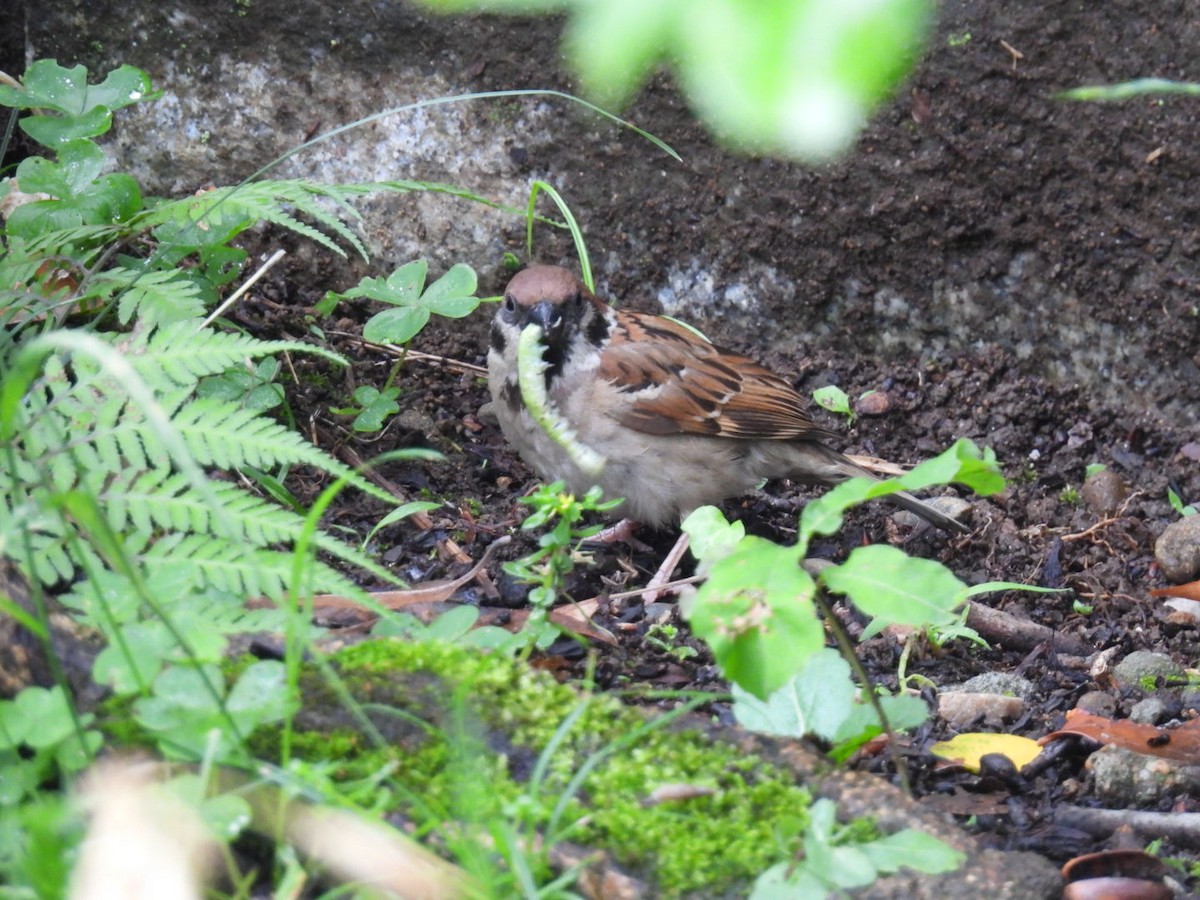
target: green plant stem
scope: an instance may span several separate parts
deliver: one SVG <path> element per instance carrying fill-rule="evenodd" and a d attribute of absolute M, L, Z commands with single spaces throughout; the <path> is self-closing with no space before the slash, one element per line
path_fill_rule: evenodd
<path fill-rule="evenodd" d="M 532 183 L 527 213 L 527 255 L 533 257 L 533 231 L 536 202 L 539 191 L 543 191 L 549 195 L 562 213 L 573 239 L 580 262 L 581 279 L 590 291 L 594 291 L 594 282 L 590 265 L 590 260 L 581 230 L 571 210 L 559 193 L 549 183 L 539 180 Z"/>
<path fill-rule="evenodd" d="M 540 89 L 521 89 L 469 93 L 425 100 L 385 110 L 362 118 L 319 135 L 301 144 L 265 165 L 250 175 L 243 183 L 255 181 L 293 156 L 336 136 L 362 126 L 396 114 L 442 105 L 484 99 L 499 99 L 530 96 L 563 99 L 588 109 L 623 127 L 630 129 L 675 159 L 681 161 L 679 154 L 665 142 L 628 121 L 582 99 L 561 91 Z"/>
<path fill-rule="evenodd" d="M 905 792 L 911 796 L 913 792 L 906 764 L 897 747 L 896 736 L 886 712 L 875 691 L 869 674 L 862 665 L 855 652 L 854 646 L 841 624 L 835 615 L 824 591 L 819 589 L 813 593 L 813 600 L 834 637 L 840 652 L 855 673 L 889 739 L 888 744 L 889 753 L 902 787 Z"/>
<path fill-rule="evenodd" d="M 406 360 L 409 350 L 409 345 L 406 343 L 400 347 L 400 351 L 393 366 L 390 369 L 384 385 L 381 390 L 385 390 L 394 384 Z"/>

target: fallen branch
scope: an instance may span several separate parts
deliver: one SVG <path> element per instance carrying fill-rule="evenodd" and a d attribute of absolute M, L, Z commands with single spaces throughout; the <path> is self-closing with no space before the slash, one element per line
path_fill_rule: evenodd
<path fill-rule="evenodd" d="M 1058 652 L 1079 656 L 1091 655 L 1092 648 L 1073 637 L 1046 626 L 970 601 L 966 624 L 991 643 L 998 644 L 1008 648 L 1029 651 L 1041 644 L 1046 644 Z"/>
<path fill-rule="evenodd" d="M 1200 849 L 1200 813 L 1161 812 L 1088 808 L 1073 806 L 1057 806 L 1054 811 L 1053 819 L 1056 825 L 1085 831 L 1097 837 L 1107 837 L 1120 828 L 1129 827 L 1143 840 L 1166 838 L 1181 846 Z"/>

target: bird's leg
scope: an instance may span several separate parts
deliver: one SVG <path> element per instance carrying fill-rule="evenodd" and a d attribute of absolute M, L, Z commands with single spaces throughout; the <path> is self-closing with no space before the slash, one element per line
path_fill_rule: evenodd
<path fill-rule="evenodd" d="M 642 593 L 645 602 L 653 602 L 659 599 L 661 586 L 667 583 L 690 547 L 690 537 L 683 531 Z M 638 540 L 635 536 L 638 523 L 631 519 L 625 518 L 587 539 L 584 543 L 607 544 L 622 542 L 641 552 L 652 552 L 653 548 Z"/>
<path fill-rule="evenodd" d="M 653 548 L 636 538 L 638 524 L 634 519 L 624 518 L 585 540 L 584 544 L 602 544 L 625 543 L 639 552 L 651 552 Z"/>
<path fill-rule="evenodd" d="M 642 594 L 643 600 L 649 604 L 659 599 L 660 593 L 659 588 L 671 580 L 672 575 L 690 546 L 690 538 L 687 532 L 681 532 L 679 537 L 648 584 Z"/>

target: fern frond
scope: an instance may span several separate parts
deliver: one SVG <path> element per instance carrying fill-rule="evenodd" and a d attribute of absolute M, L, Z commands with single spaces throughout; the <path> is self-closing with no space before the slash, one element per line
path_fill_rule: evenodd
<path fill-rule="evenodd" d="M 245 596 L 264 596 L 278 601 L 286 596 L 293 573 L 294 561 L 291 553 L 238 545 L 206 535 L 183 535 L 173 534 L 155 541 L 140 560 L 148 568 L 164 565 L 177 567 L 197 583 Z M 320 561 L 314 561 L 314 582 L 320 589 L 361 591 L 339 573 Z"/>
<path fill-rule="evenodd" d="M 226 244 L 245 228 L 260 221 L 270 222 L 308 237 L 334 252 L 345 257 L 345 251 L 330 237 L 329 232 L 348 244 L 366 260 L 367 252 L 361 240 L 338 215 L 339 209 L 357 219 L 358 213 L 346 205 L 345 199 L 362 192 L 298 179 L 253 182 L 231 187 L 223 187 L 194 196 L 161 203 L 138 219 L 138 226 L 153 228 L 156 237 L 166 245 L 206 247 Z M 296 219 L 289 209 L 298 210 L 314 219 L 316 228 Z M 320 203 L 319 199 L 334 200 L 334 210 Z"/>
<path fill-rule="evenodd" d="M 184 319 L 193 319 L 204 314 L 205 302 L 200 286 L 181 269 L 153 270 L 124 267 L 116 267 L 96 274 L 87 284 L 86 296 L 105 300 L 118 297 L 118 319 L 123 324 L 128 324 L 136 314 L 141 321 L 149 325 L 177 322 Z"/>
<path fill-rule="evenodd" d="M 305 527 L 305 519 L 290 510 L 251 494 L 232 484 L 215 482 L 212 486 L 223 514 L 217 522 L 212 505 L 192 491 L 185 476 L 152 469 L 141 474 L 119 474 L 99 498 L 107 512 L 110 524 L 118 533 L 131 528 L 142 531 L 212 532 L 244 545 L 261 546 L 280 544 L 292 545 L 299 539 Z M 393 579 L 389 572 L 359 550 L 318 531 L 312 540 L 318 548 L 343 561 L 363 569 L 386 581 Z"/>
<path fill-rule="evenodd" d="M 245 335 L 200 328 L 197 320 L 170 323 L 156 329 L 141 329 L 133 336 L 114 336 L 115 346 L 129 354 L 134 367 L 148 384 L 160 390 L 191 386 L 204 377 L 221 373 L 247 359 L 254 359 L 283 352 L 301 352 L 317 356 L 340 366 L 347 366 L 346 360 L 338 354 L 318 346 L 295 341 L 264 341 Z"/>
<path fill-rule="evenodd" d="M 297 433 L 261 416 L 256 412 L 217 398 L 197 398 L 188 402 L 173 415 L 173 422 L 198 463 L 230 469 L 246 465 L 265 470 L 281 465 L 305 464 L 346 480 L 348 484 L 387 502 L 395 500 L 390 495 L 307 441 Z"/>
<path fill-rule="evenodd" d="M 21 436 L 27 458 L 41 458 L 57 490 L 67 490 L 80 486 L 99 494 L 105 474 L 148 465 L 167 466 L 168 454 L 159 435 L 139 409 L 118 392 L 104 396 L 95 393 L 102 380 L 95 378 L 64 384 L 62 393 L 41 407 Z M 159 402 L 196 462 L 231 470 L 246 465 L 266 470 L 281 465 L 310 465 L 388 503 L 395 498 L 287 428 L 237 404 L 217 398 L 190 398 L 190 391 L 175 388 L 169 393 L 159 395 Z"/>
<path fill-rule="evenodd" d="M 98 570 L 101 562 L 72 524 L 48 511 L 50 494 L 79 489 L 97 498 L 113 531 L 122 536 L 131 559 L 146 566 L 183 565 L 200 585 L 279 598 L 295 572 L 289 548 L 298 543 L 308 525 L 301 516 L 230 483 L 198 480 L 195 472 L 181 470 L 178 451 L 167 452 L 169 440 L 182 447 L 195 463 L 229 469 L 309 465 L 390 503 L 394 499 L 357 473 L 275 421 L 222 399 L 193 397 L 200 378 L 251 358 L 281 351 L 310 351 L 341 364 L 337 355 L 293 341 L 264 342 L 244 336 L 196 330 L 195 319 L 161 326 L 139 326 L 131 335 L 109 337 L 106 343 L 123 354 L 121 367 L 78 352 L 66 362 L 55 356 L 46 357 L 39 376 L 22 396 L 21 423 L 0 458 L 0 516 L 10 520 L 16 509 L 40 509 L 40 518 L 26 528 L 31 554 L 13 553 L 0 533 L 0 552 L 27 557 L 33 575 L 48 585 L 73 579 L 84 559 Z M 315 549 L 391 583 L 396 578 L 360 551 L 319 530 L 310 538 Z M 316 562 L 311 571 L 315 589 L 355 592 L 354 584 L 325 563 Z M 142 393 L 131 393 L 116 375 L 144 380 Z M 154 399 L 135 402 L 132 396 L 147 397 L 147 386 Z"/>

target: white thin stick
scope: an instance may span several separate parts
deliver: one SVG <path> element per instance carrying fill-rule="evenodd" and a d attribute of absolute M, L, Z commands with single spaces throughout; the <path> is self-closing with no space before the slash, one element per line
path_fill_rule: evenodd
<path fill-rule="evenodd" d="M 198 331 L 208 326 L 230 306 L 234 303 L 252 286 L 265 275 L 267 271 L 286 255 L 286 251 L 278 248 L 273 255 L 267 260 L 236 290 L 211 313 L 201 324 Z"/>

